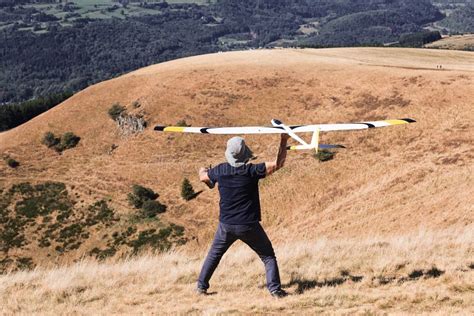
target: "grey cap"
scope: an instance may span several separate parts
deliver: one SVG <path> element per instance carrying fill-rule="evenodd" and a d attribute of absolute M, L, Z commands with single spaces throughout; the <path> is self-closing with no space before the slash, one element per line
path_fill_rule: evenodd
<path fill-rule="evenodd" d="M 225 156 L 229 164 L 234 167 L 239 167 L 245 165 L 253 156 L 252 152 L 245 143 L 244 139 L 241 137 L 234 137 L 229 139 L 227 143 L 227 148 L 225 154 Z"/>

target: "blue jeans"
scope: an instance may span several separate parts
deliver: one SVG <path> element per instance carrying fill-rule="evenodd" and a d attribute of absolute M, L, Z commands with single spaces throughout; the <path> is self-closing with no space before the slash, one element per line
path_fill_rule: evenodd
<path fill-rule="evenodd" d="M 267 287 L 270 292 L 281 289 L 281 285 L 278 267 L 274 251 L 271 243 L 262 227 L 259 223 L 248 225 L 231 225 L 220 222 L 211 247 L 204 263 L 197 284 L 199 289 L 209 289 L 209 281 L 213 273 L 217 267 L 223 255 L 234 242 L 239 239 L 245 243 L 257 253 L 265 265 L 266 275 Z"/>

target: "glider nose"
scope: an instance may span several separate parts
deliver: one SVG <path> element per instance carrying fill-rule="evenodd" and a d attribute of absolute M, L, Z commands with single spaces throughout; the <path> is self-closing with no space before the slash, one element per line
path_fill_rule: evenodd
<path fill-rule="evenodd" d="M 282 125 L 282 122 L 280 120 L 276 119 L 272 119 L 271 122 L 273 126 L 278 126 Z"/>

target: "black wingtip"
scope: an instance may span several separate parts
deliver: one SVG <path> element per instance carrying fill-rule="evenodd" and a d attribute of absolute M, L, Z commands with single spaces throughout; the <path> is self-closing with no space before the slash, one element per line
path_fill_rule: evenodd
<path fill-rule="evenodd" d="M 164 131 L 164 130 L 166 126 L 155 126 L 154 129 L 156 131 Z"/>
<path fill-rule="evenodd" d="M 399 120 L 402 120 L 408 123 L 415 123 L 416 121 L 416 120 L 409 118 L 404 118 Z"/>

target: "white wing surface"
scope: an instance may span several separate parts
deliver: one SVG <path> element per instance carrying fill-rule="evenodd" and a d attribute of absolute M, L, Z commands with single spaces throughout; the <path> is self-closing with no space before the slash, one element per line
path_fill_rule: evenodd
<path fill-rule="evenodd" d="M 252 126 L 238 127 L 192 127 L 170 126 L 155 126 L 154 130 L 158 131 L 171 132 L 196 133 L 207 134 L 276 134 L 287 133 L 283 128 L 279 127 Z M 347 123 L 325 124 L 294 126 L 289 126 L 294 133 L 313 132 L 317 131 L 319 129 L 320 132 L 343 131 L 354 130 L 360 130 L 364 129 L 406 124 L 416 122 L 415 120 L 408 118 L 402 119 L 363 122 L 357 123 Z"/>

